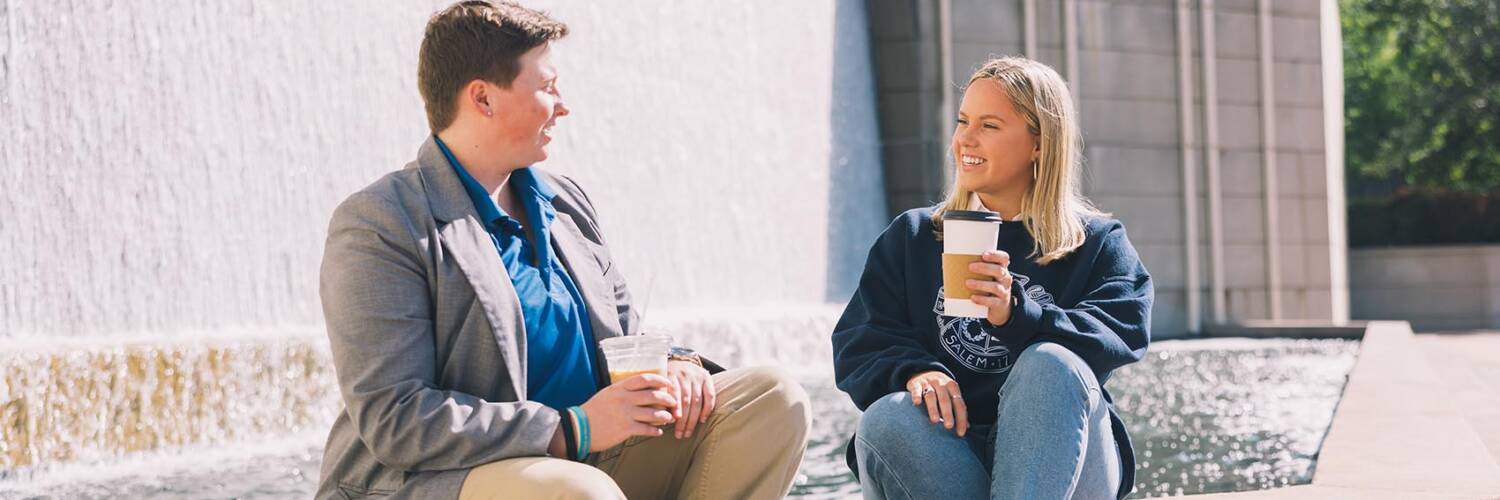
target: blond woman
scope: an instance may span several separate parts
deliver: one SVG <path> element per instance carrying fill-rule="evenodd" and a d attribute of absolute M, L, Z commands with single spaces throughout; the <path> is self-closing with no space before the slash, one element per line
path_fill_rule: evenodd
<path fill-rule="evenodd" d="M 848 455 L 867 498 L 928 499 L 1005 498 L 1010 499 L 1123 498 L 1133 487 L 1134 459 L 1129 440 L 1104 385 L 1113 370 L 1139 360 L 1147 349 L 1153 293 L 1151 278 L 1127 238 L 1123 225 L 1092 207 L 1079 193 L 1080 141 L 1076 111 L 1066 83 L 1051 67 L 1021 57 L 987 61 L 971 78 L 957 116 L 951 146 L 957 179 L 947 200 L 937 206 L 910 210 L 896 218 L 871 249 L 859 287 L 832 334 L 837 384 L 864 411 Z M 977 303 L 987 308 L 986 318 L 962 318 L 944 315 L 941 262 L 944 214 L 956 210 L 996 212 L 1002 221 L 996 246 L 970 268 L 986 279 L 966 281 Z"/>

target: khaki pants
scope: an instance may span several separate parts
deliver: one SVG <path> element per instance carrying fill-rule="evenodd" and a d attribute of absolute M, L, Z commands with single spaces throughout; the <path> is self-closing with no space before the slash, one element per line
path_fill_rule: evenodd
<path fill-rule="evenodd" d="M 800 385 L 776 369 L 758 367 L 732 370 L 713 375 L 718 403 L 707 423 L 699 425 L 691 438 L 676 440 L 669 425 L 663 436 L 652 438 L 633 437 L 620 445 L 591 455 L 586 464 L 545 457 L 516 458 L 490 463 L 471 470 L 461 489 L 460 500 L 512 498 L 521 499 L 726 499 L 733 498 L 760 499 L 782 498 L 789 491 L 806 446 L 806 436 L 811 417 L 808 397 Z"/>

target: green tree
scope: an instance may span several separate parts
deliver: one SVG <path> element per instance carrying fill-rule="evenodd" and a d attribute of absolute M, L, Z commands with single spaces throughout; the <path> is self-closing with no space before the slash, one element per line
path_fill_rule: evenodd
<path fill-rule="evenodd" d="M 1350 182 L 1393 180 L 1412 187 L 1471 192 L 1500 192 L 1500 0 L 1341 0 L 1341 18 L 1344 41 L 1346 128 L 1346 156 Z"/>

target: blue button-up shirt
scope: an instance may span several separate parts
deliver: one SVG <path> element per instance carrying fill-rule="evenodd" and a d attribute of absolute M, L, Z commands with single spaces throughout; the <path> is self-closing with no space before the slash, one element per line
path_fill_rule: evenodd
<path fill-rule="evenodd" d="M 581 404 L 598 391 L 593 367 L 594 343 L 582 295 L 552 249 L 549 229 L 557 214 L 552 202 L 555 192 L 528 167 L 517 170 L 509 177 L 509 185 L 525 212 L 525 226 L 531 229 L 531 239 L 527 238 L 522 224 L 499 208 L 484 187 L 466 171 L 442 140 L 435 138 L 437 144 L 456 171 L 499 253 L 519 299 L 525 324 L 528 366 L 527 375 L 529 399 L 559 409 Z"/>

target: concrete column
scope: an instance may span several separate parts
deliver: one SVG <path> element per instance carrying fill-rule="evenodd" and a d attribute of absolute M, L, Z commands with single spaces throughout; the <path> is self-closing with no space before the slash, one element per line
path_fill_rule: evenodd
<path fill-rule="evenodd" d="M 1183 231 L 1185 312 L 1187 333 L 1194 334 L 1202 331 L 1201 307 L 1200 246 L 1199 237 L 1197 164 L 1194 159 L 1197 147 L 1193 124 L 1193 81 L 1191 73 L 1192 42 L 1190 36 L 1192 22 L 1190 0 L 1177 0 L 1175 21 L 1177 49 L 1176 54 L 1178 77 L 1178 111 L 1180 142 L 1179 147 L 1182 182 Z"/>
<path fill-rule="evenodd" d="M 1323 0 L 1320 5 L 1320 28 L 1322 52 L 1321 62 L 1323 97 L 1325 169 L 1327 181 L 1328 253 L 1331 291 L 1331 318 L 1335 323 L 1347 322 L 1350 318 L 1348 241 L 1347 232 L 1344 165 L 1344 110 L 1342 37 L 1337 0 Z"/>
<path fill-rule="evenodd" d="M 1263 193 L 1265 220 L 1265 242 L 1267 285 L 1267 296 L 1270 320 L 1279 320 L 1283 318 L 1281 299 L 1279 218 L 1278 207 L 1280 200 L 1278 194 L 1277 167 L 1274 69 L 1271 38 L 1273 21 L 1270 0 L 1257 0 L 1257 15 L 1259 50 L 1259 64 L 1262 137 L 1261 145 L 1264 186 Z"/>
<path fill-rule="evenodd" d="M 1200 0 L 1201 37 L 1200 52 L 1202 62 L 1204 115 L 1204 151 L 1207 170 L 1210 249 L 1211 266 L 1210 271 L 1211 302 L 1214 323 L 1226 322 L 1226 291 L 1224 265 L 1224 250 L 1222 222 L 1219 137 L 1218 130 L 1217 53 L 1215 41 L 1214 0 Z"/>
<path fill-rule="evenodd" d="M 1023 33 L 1024 41 L 1023 50 L 1026 57 L 1034 59 L 1038 58 L 1037 25 L 1036 0 L 1023 0 L 1022 8 L 1023 12 Z"/>

